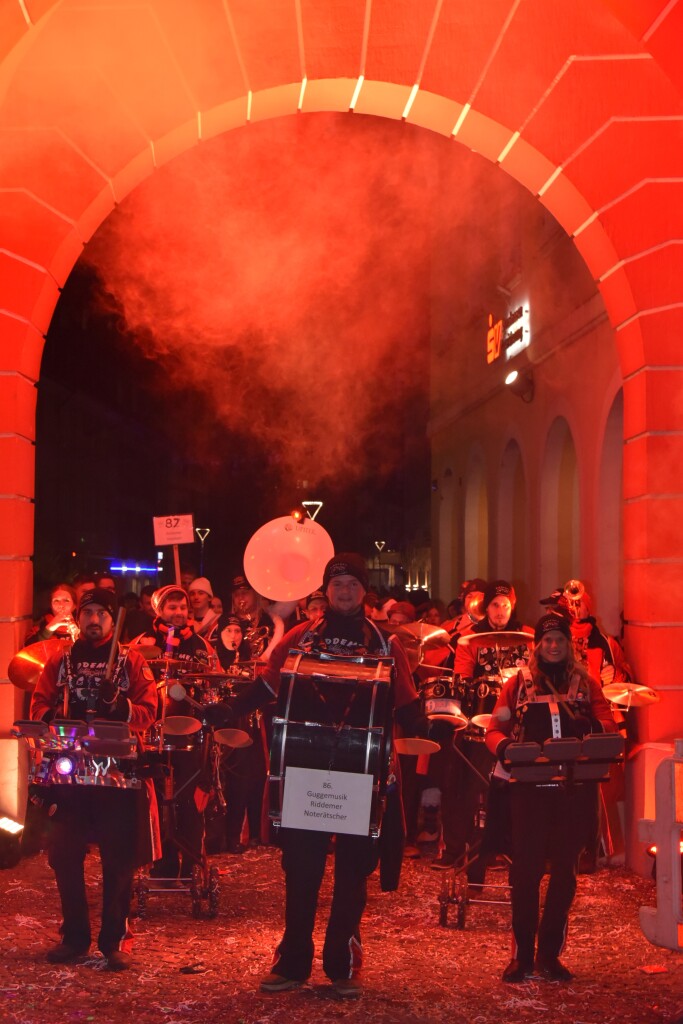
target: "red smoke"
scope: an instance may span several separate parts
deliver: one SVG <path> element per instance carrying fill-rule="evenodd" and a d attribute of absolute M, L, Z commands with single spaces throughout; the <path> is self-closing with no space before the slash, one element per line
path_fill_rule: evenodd
<path fill-rule="evenodd" d="M 453 166 L 454 144 L 409 126 L 353 115 L 310 115 L 251 125 L 199 146 L 162 169 L 126 199 L 89 245 L 86 258 L 98 269 L 108 303 L 122 311 L 130 337 L 160 364 L 159 383 L 172 389 L 198 389 L 227 426 L 277 451 L 284 471 L 316 483 L 357 477 L 382 437 L 381 468 L 391 472 L 391 438 L 404 430 L 403 410 L 427 385 L 431 295 L 437 275 L 431 266 L 437 237 L 458 218 L 462 193 L 441 181 L 444 165 Z M 462 161 L 475 159 L 463 150 Z"/>

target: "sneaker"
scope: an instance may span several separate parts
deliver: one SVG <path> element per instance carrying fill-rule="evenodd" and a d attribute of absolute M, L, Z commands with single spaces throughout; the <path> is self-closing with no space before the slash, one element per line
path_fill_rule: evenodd
<path fill-rule="evenodd" d="M 532 972 L 532 967 L 518 960 L 512 959 L 505 969 L 502 976 L 502 981 L 506 983 L 522 983 Z"/>
<path fill-rule="evenodd" d="M 404 848 L 403 854 L 404 858 L 409 859 L 419 859 L 421 855 L 419 850 L 416 845 L 412 844 L 407 844 Z"/>
<path fill-rule="evenodd" d="M 259 990 L 263 992 L 281 992 L 291 990 L 298 987 L 303 983 L 299 980 L 291 979 L 275 973 L 270 973 L 263 977 L 259 985 Z"/>
<path fill-rule="evenodd" d="M 54 964 L 67 964 L 86 956 L 89 950 L 89 946 L 77 947 L 63 941 L 46 952 L 46 957 L 47 961 Z"/>
<path fill-rule="evenodd" d="M 549 957 L 537 956 L 535 965 L 538 972 L 543 977 L 549 980 L 562 981 L 567 982 L 573 980 L 573 975 L 571 971 L 563 965 L 557 957 Z"/>
<path fill-rule="evenodd" d="M 456 862 L 456 858 L 453 854 L 447 853 L 445 850 L 439 857 L 432 861 L 431 866 L 432 870 L 445 870 L 453 868 Z"/>
<path fill-rule="evenodd" d="M 130 969 L 131 965 L 131 955 L 121 950 L 115 950 L 106 956 L 106 962 L 105 969 L 115 972 L 121 972 Z"/>
<path fill-rule="evenodd" d="M 332 982 L 333 989 L 337 995 L 343 998 L 357 998 L 361 996 L 363 991 L 363 986 L 361 980 L 357 977 L 337 979 Z"/>

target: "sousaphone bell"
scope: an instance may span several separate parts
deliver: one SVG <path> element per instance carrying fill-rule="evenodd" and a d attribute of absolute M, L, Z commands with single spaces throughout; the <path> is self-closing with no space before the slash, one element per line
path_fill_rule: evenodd
<path fill-rule="evenodd" d="M 244 572 L 250 584 L 257 593 L 273 601 L 297 601 L 320 587 L 325 566 L 334 555 L 334 546 L 331 538 L 325 529 L 309 517 L 298 522 L 291 514 L 267 522 L 254 533 L 246 547 L 244 557 Z"/>

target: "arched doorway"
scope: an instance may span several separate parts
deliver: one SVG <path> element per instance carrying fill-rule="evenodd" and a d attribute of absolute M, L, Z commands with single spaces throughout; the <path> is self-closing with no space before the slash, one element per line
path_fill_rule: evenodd
<path fill-rule="evenodd" d="M 641 529 L 625 531 L 625 603 L 631 641 L 639 663 L 664 679 L 666 645 L 655 641 L 652 625 L 666 627 L 678 641 L 683 622 L 671 624 L 661 593 L 680 595 L 683 554 L 674 504 L 664 505 L 669 489 L 667 466 L 680 461 L 683 443 L 672 395 L 678 386 L 683 299 L 680 210 L 683 145 L 678 129 L 683 81 L 675 28 L 676 4 L 654 14 L 645 0 L 628 5 L 565 0 L 549 10 L 544 0 L 476 8 L 454 0 L 432 10 L 416 0 L 398 26 L 391 13 L 349 0 L 333 22 L 305 4 L 270 11 L 267 20 L 248 8 L 226 15 L 226 5 L 110 4 L 86 8 L 49 0 L 32 17 L 27 4 L 6 5 L 0 73 L 0 370 L 0 461 L 3 471 L 0 595 L 0 652 L 5 665 L 17 645 L 31 596 L 34 405 L 42 340 L 61 286 L 87 240 L 118 201 L 173 156 L 237 125 L 315 110 L 351 111 L 415 123 L 478 151 L 531 190 L 571 235 L 598 285 L 617 336 L 624 378 L 625 495 L 642 501 Z M 2 683 L 3 732 L 16 711 L 14 694 Z M 661 546 L 669 565 L 662 587 Z M 453 62 L 455 48 L 468 59 Z"/>

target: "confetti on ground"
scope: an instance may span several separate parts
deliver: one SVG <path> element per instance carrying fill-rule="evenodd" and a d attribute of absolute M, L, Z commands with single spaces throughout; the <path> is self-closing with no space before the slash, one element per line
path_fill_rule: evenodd
<path fill-rule="evenodd" d="M 618 868 L 603 869 L 591 876 L 580 876 L 564 960 L 577 976 L 571 984 L 547 983 L 536 977 L 516 986 L 501 984 L 500 976 L 510 956 L 509 909 L 469 906 L 465 930 L 455 929 L 456 915 L 450 907 L 448 927 L 440 927 L 438 898 L 444 879 L 423 860 L 405 863 L 400 892 L 381 894 L 376 876 L 371 879 L 363 932 L 366 991 L 361 1001 L 338 1000 L 322 972 L 320 953 L 331 897 L 330 870 L 321 891 L 314 970 L 310 983 L 293 992 L 267 996 L 258 992 L 258 979 L 269 970 L 272 952 L 281 935 L 283 887 L 277 849 L 257 849 L 240 856 L 221 855 L 211 860 L 220 870 L 220 910 L 216 919 L 193 919 L 189 897 L 181 895 L 148 902 L 145 918 L 135 920 L 134 968 L 124 974 L 109 973 L 95 950 L 76 965 L 56 969 L 44 961 L 44 951 L 58 941 L 58 895 L 44 854 L 21 862 L 16 868 L 0 872 L 0 925 L 6 937 L 0 967 L 0 1021 L 12 1024 L 184 1024 L 384 1024 L 673 1024 L 683 1013 L 683 954 L 650 946 L 639 928 L 638 907 L 655 904 L 654 884 Z M 88 893 L 96 935 L 101 887 L 97 858 L 87 857 Z M 491 872 L 489 881 L 500 882 L 500 872 Z"/>

